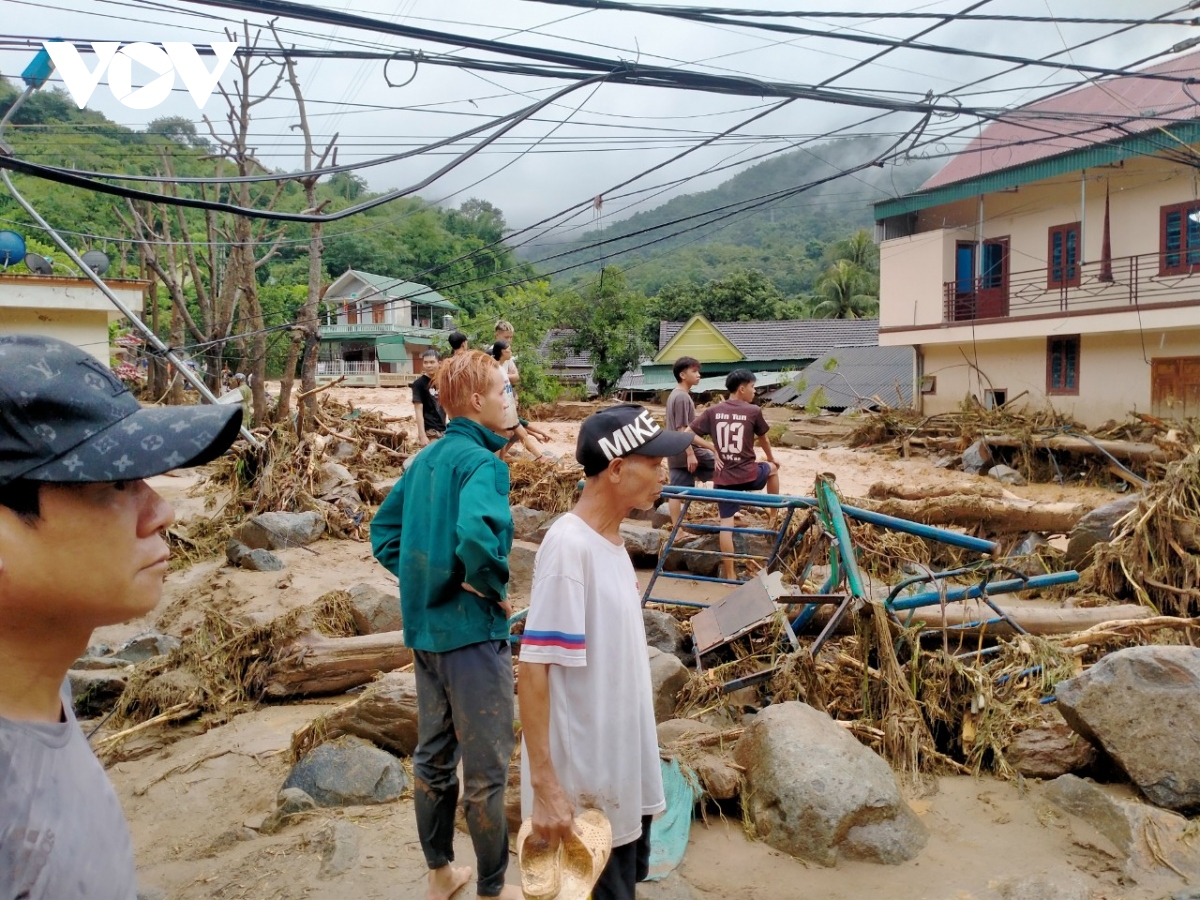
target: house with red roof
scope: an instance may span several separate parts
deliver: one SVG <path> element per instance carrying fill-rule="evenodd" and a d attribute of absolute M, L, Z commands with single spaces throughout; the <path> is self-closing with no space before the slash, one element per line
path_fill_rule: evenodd
<path fill-rule="evenodd" d="M 953 410 L 969 396 L 988 406 L 1010 402 L 1052 407 L 1091 426 L 1136 411 L 1169 418 L 1200 416 L 1200 54 L 1191 54 L 1121 77 L 1092 83 L 1007 112 L 987 126 L 918 191 L 875 205 L 876 235 L 881 250 L 880 346 L 913 346 L 918 359 L 919 405 L 928 415 Z"/>

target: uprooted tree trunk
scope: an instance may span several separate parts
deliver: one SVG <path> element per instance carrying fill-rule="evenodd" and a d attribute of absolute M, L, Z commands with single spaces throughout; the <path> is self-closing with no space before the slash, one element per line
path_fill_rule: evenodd
<path fill-rule="evenodd" d="M 384 632 L 379 634 L 355 637 L 331 638 L 313 634 L 298 639 L 277 652 L 263 679 L 263 696 L 269 700 L 303 696 L 337 694 L 371 681 L 381 672 L 393 671 L 412 662 L 412 652 L 405 646 L 401 632 Z"/>
<path fill-rule="evenodd" d="M 1085 505 L 1066 502 L 1046 503 L 1025 500 L 991 485 L 970 486 L 966 485 L 932 489 L 913 486 L 878 483 L 870 488 L 869 497 L 875 501 L 864 501 L 864 506 L 881 513 L 931 526 L 955 526 L 991 534 L 1010 534 L 1033 531 L 1049 534 L 1067 534 L 1090 509 Z"/>

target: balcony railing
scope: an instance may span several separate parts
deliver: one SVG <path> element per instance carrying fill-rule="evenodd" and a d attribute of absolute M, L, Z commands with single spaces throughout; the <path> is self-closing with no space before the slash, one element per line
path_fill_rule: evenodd
<path fill-rule="evenodd" d="M 1051 286 L 1047 267 L 1012 273 L 956 280 L 944 283 L 944 322 L 954 322 L 1070 312 L 1108 310 L 1117 311 L 1141 305 L 1182 303 L 1200 301 L 1200 262 L 1171 274 L 1161 274 L 1164 254 L 1151 253 L 1114 259 L 1108 262 L 1096 261 L 1062 267 L 1063 283 Z M 1174 264 L 1182 260 L 1179 252 L 1166 255 L 1167 263 Z"/>
<path fill-rule="evenodd" d="M 400 332 L 400 326 L 389 323 L 359 323 L 355 324 L 342 324 L 320 325 L 320 333 L 324 336 L 364 334 L 395 333 Z"/>
<path fill-rule="evenodd" d="M 378 371 L 378 364 L 375 360 L 365 361 L 319 360 L 317 364 L 317 376 L 363 375 L 376 375 Z"/>

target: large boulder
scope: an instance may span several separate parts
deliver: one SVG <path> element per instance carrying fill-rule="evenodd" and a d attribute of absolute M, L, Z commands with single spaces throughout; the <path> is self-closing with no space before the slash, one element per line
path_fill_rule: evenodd
<path fill-rule="evenodd" d="M 509 591 L 519 593 L 528 596 L 531 589 L 536 555 L 539 548 L 536 543 L 520 540 L 514 540 L 508 557 L 509 571 Z"/>
<path fill-rule="evenodd" d="M 1097 544 L 1112 541 L 1115 531 L 1116 523 L 1136 507 L 1141 498 L 1141 494 L 1134 494 L 1096 508 L 1081 518 L 1071 532 L 1065 556 L 1066 565 L 1073 568 L 1079 568 L 1086 563 L 1091 552 Z"/>
<path fill-rule="evenodd" d="M 983 440 L 978 440 L 963 452 L 961 458 L 963 471 L 972 474 L 982 475 L 986 474 L 993 464 L 993 459 L 990 449 Z"/>
<path fill-rule="evenodd" d="M 656 722 L 664 722 L 673 718 L 678 701 L 678 694 L 688 682 L 689 673 L 677 657 L 653 647 L 647 646 L 650 664 L 652 692 Z"/>
<path fill-rule="evenodd" d="M 126 641 L 116 650 L 112 653 L 112 657 L 133 664 L 144 662 L 156 656 L 168 655 L 180 646 L 180 640 L 172 636 L 151 631 L 141 633 Z"/>
<path fill-rule="evenodd" d="M 394 671 L 385 674 L 369 685 L 358 698 L 328 714 L 316 727 L 327 737 L 350 735 L 363 739 L 393 754 L 408 756 L 414 752 L 418 737 L 417 722 L 418 708 L 414 673 Z"/>
<path fill-rule="evenodd" d="M 1096 763 L 1098 754 L 1094 746 L 1065 723 L 1058 722 L 1035 726 L 1018 734 L 1005 752 L 1006 758 L 1016 771 L 1025 776 L 1044 779 L 1056 778 L 1062 775 L 1086 770 Z"/>
<path fill-rule="evenodd" d="M 520 540 L 535 540 L 538 530 L 551 515 L 547 512 L 519 505 L 511 506 L 511 512 L 514 525 L 514 538 Z"/>
<path fill-rule="evenodd" d="M 351 606 L 351 612 L 357 632 L 361 635 L 365 635 L 403 630 L 403 622 L 399 598 L 395 590 L 385 591 L 373 585 L 363 583 L 352 586 L 348 590 Z"/>
<path fill-rule="evenodd" d="M 718 535 L 710 533 L 684 541 L 677 541 L 664 563 L 665 568 L 673 570 L 684 570 L 707 577 L 715 577 L 719 568 L 720 558 L 717 554 L 719 547 Z"/>
<path fill-rule="evenodd" d="M 1191 823 L 1181 815 L 1163 810 L 1076 776 L 1066 774 L 1045 785 L 1045 797 L 1063 810 L 1086 821 L 1112 843 L 1124 860 L 1123 867 L 1127 876 L 1135 880 L 1157 879 L 1174 873 L 1189 881 L 1200 878 L 1200 854 L 1192 847 Z"/>
<path fill-rule="evenodd" d="M 399 798 L 408 781 L 398 759 L 361 738 L 345 736 L 317 746 L 295 765 L 284 783 L 283 788 L 298 788 L 306 793 L 321 807 L 341 807 L 385 803 Z"/>
<path fill-rule="evenodd" d="M 294 513 L 280 512 L 266 512 L 253 517 L 241 525 L 234 534 L 237 540 L 252 550 L 257 549 L 276 550 L 310 544 L 320 538 L 326 529 L 325 519 L 317 512 Z"/>
<path fill-rule="evenodd" d="M 1074 730 L 1105 750 L 1153 804 L 1188 814 L 1200 811 L 1200 649 L 1187 646 L 1139 646 L 1111 653 L 1077 677 L 1056 685 L 1057 708 Z"/>
<path fill-rule="evenodd" d="M 683 648 L 685 639 L 679 622 L 675 617 L 664 611 L 650 608 L 643 608 L 642 612 L 647 644 L 664 652 L 685 658 Z"/>
<path fill-rule="evenodd" d="M 734 759 L 745 769 L 746 788 L 742 806 L 758 835 L 774 848 L 807 861 L 833 867 L 842 858 L 894 864 L 914 858 L 928 842 L 927 829 L 904 800 L 889 765 L 824 713 L 797 701 L 772 705 L 756 715 L 735 747 Z"/>
<path fill-rule="evenodd" d="M 636 568 L 655 568 L 665 539 L 663 531 L 646 526 L 626 522 L 622 522 L 618 528 L 628 554 Z"/>
<path fill-rule="evenodd" d="M 129 676 L 129 667 L 120 669 L 80 670 L 71 669 L 68 673 L 75 715 L 80 718 L 89 718 L 104 714 L 116 704 L 125 689 Z"/>

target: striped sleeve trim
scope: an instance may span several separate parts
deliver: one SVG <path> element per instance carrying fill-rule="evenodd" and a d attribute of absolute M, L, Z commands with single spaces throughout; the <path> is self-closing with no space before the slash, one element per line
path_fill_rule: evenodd
<path fill-rule="evenodd" d="M 521 637 L 522 646 L 554 647 L 566 650 L 582 651 L 586 650 L 585 634 L 572 634 L 555 631 L 536 631 L 526 630 Z"/>

